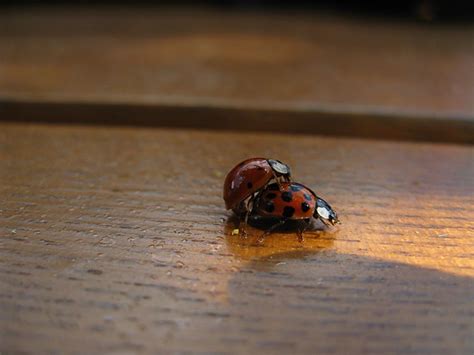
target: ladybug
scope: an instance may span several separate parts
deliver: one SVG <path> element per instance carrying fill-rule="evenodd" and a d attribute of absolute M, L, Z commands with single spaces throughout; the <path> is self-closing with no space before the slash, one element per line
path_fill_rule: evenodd
<path fill-rule="evenodd" d="M 227 209 L 233 209 L 236 214 L 241 215 L 244 213 L 249 213 L 255 193 L 266 187 L 269 182 L 274 178 L 279 185 L 280 180 L 286 181 L 290 181 L 290 167 L 278 160 L 261 158 L 252 158 L 244 161 L 235 166 L 227 175 L 224 183 L 223 196 L 225 203 Z"/>
<path fill-rule="evenodd" d="M 269 233 L 289 220 L 303 220 L 306 224 L 304 229 L 299 231 L 299 237 L 302 241 L 302 234 L 309 225 L 312 217 L 319 219 L 326 224 L 334 225 L 340 223 L 336 213 L 325 200 L 319 197 L 310 189 L 302 184 L 294 182 L 284 182 L 280 185 L 276 184 L 269 184 L 257 197 L 253 213 L 259 217 L 277 219 L 278 223 L 274 224 L 270 229 L 265 232 L 264 235 Z"/>

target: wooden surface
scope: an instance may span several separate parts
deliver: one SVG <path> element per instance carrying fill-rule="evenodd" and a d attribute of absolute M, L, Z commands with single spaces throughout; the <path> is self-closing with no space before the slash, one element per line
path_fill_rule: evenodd
<path fill-rule="evenodd" d="M 474 151 L 472 147 L 265 134 L 251 134 L 182 130 L 5 124 L 0 124 L 0 353 L 203 353 L 472 354 L 474 350 L 474 290 L 473 233 Z M 314 188 L 338 210 L 342 223 L 338 228 L 325 230 L 317 223 L 301 245 L 293 233 L 277 233 L 268 238 L 262 247 L 251 246 L 249 241 L 229 234 L 234 225 L 230 213 L 225 212 L 220 190 L 227 169 L 248 156 L 275 156 L 291 165 L 296 179 Z M 251 236 L 260 235 L 260 230 L 250 229 Z"/>
<path fill-rule="evenodd" d="M 386 18 L 353 17 L 317 12 L 268 13 L 182 8 L 73 8 L 20 8 L 3 9 L 0 15 L 0 119 L 81 122 L 87 121 L 200 127 L 200 122 L 189 117 L 195 111 L 205 127 L 273 130 L 368 137 L 460 142 L 472 143 L 474 135 L 474 27 L 470 24 L 420 24 Z"/>

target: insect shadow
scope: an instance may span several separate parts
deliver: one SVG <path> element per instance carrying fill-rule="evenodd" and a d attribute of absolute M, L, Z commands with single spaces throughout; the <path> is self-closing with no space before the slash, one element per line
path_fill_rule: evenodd
<path fill-rule="evenodd" d="M 263 233 L 268 233 L 269 236 L 272 233 L 284 233 L 297 234 L 304 231 L 304 233 L 319 232 L 327 231 L 328 227 L 323 223 L 318 220 L 311 219 L 309 222 L 302 220 L 297 220 L 289 219 L 283 222 L 281 219 L 268 217 L 263 218 L 258 216 L 253 215 L 248 218 L 247 224 L 240 218 L 234 214 L 227 218 L 226 225 L 226 232 L 232 233 L 235 229 L 244 230 L 249 234 L 254 234 L 258 235 L 259 230 L 261 235 Z"/>
<path fill-rule="evenodd" d="M 278 220 L 260 219 L 252 219 L 246 227 L 247 233 L 244 235 L 233 235 L 232 231 L 238 228 L 239 222 L 239 218 L 234 215 L 228 218 L 224 227 L 225 238 L 228 249 L 235 256 L 242 259 L 249 259 L 265 257 L 288 252 L 316 252 L 324 249 L 329 248 L 333 245 L 337 231 L 327 227 L 322 223 L 312 223 L 305 233 L 303 242 L 298 237 L 297 232 L 301 225 L 296 221 L 291 220 L 280 226 L 274 230 L 269 234 L 265 235 L 263 243 L 259 243 L 258 241 L 267 229 L 278 223 Z"/>

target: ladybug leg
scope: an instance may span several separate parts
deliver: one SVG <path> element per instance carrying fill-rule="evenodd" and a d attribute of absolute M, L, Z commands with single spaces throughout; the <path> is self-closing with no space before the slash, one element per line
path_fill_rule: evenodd
<path fill-rule="evenodd" d="M 246 227 L 248 223 L 248 218 L 250 213 L 251 212 L 247 211 L 243 220 L 243 223 L 241 228 L 240 229 L 240 233 L 243 237 L 247 237 L 247 232 L 245 228 Z"/>
<path fill-rule="evenodd" d="M 266 236 L 267 236 L 273 231 L 284 224 L 287 220 L 285 219 L 283 219 L 276 223 L 269 228 L 257 239 L 255 244 L 260 245 L 262 245 L 264 241 Z"/>
<path fill-rule="evenodd" d="M 282 190 L 281 180 L 280 177 L 279 178 L 273 170 L 272 171 L 273 177 L 278 185 L 280 191 L 281 190 Z"/>
<path fill-rule="evenodd" d="M 298 238 L 298 242 L 302 243 L 303 241 L 304 243 L 304 237 L 303 232 L 302 230 L 298 230 L 297 234 Z"/>
<path fill-rule="evenodd" d="M 238 227 L 240 235 L 244 237 L 248 236 L 247 235 L 247 232 L 245 228 L 246 227 L 248 222 L 248 218 L 250 213 L 251 212 L 247 211 L 244 217 L 240 219 L 239 223 L 239 227 Z"/>
<path fill-rule="evenodd" d="M 298 229 L 297 233 L 299 242 L 303 242 L 304 241 L 304 237 L 303 235 L 307 228 L 309 227 L 310 223 L 310 219 L 306 219 L 305 218 L 303 227 Z"/>
<path fill-rule="evenodd" d="M 239 234 L 244 237 L 248 236 L 247 235 L 247 233 L 245 227 L 245 223 L 239 223 Z"/>
<path fill-rule="evenodd" d="M 249 200 L 247 201 L 246 206 L 246 210 L 245 215 L 243 219 L 243 223 L 244 222 L 240 230 L 241 235 L 245 237 L 247 236 L 247 232 L 246 232 L 245 228 L 248 224 L 248 220 L 251 213 L 253 209 L 253 205 L 255 197 L 256 196 L 251 196 Z M 239 225 L 240 227 L 240 222 Z"/>

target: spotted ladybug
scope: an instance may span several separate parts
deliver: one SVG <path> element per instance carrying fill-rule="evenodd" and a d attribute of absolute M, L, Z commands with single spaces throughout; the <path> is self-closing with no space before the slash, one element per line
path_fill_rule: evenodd
<path fill-rule="evenodd" d="M 247 199 L 251 198 L 257 192 L 264 188 L 273 179 L 277 180 L 279 184 L 281 180 L 286 181 L 290 181 L 290 167 L 278 160 L 261 158 L 252 158 L 244 161 L 235 166 L 227 175 L 224 183 L 223 196 L 225 203 L 227 209 L 232 209 L 238 214 L 247 213 L 250 209 L 250 204 Z"/>
<path fill-rule="evenodd" d="M 284 182 L 280 184 L 271 184 L 258 194 L 253 212 L 257 216 L 277 219 L 280 221 L 273 226 L 265 233 L 267 234 L 279 226 L 290 220 L 304 220 L 308 226 L 312 217 L 320 219 L 326 224 L 336 225 L 339 221 L 336 212 L 332 209 L 328 203 L 319 197 L 309 188 L 299 183 L 293 182 Z M 300 231 L 302 237 L 302 231 Z"/>

